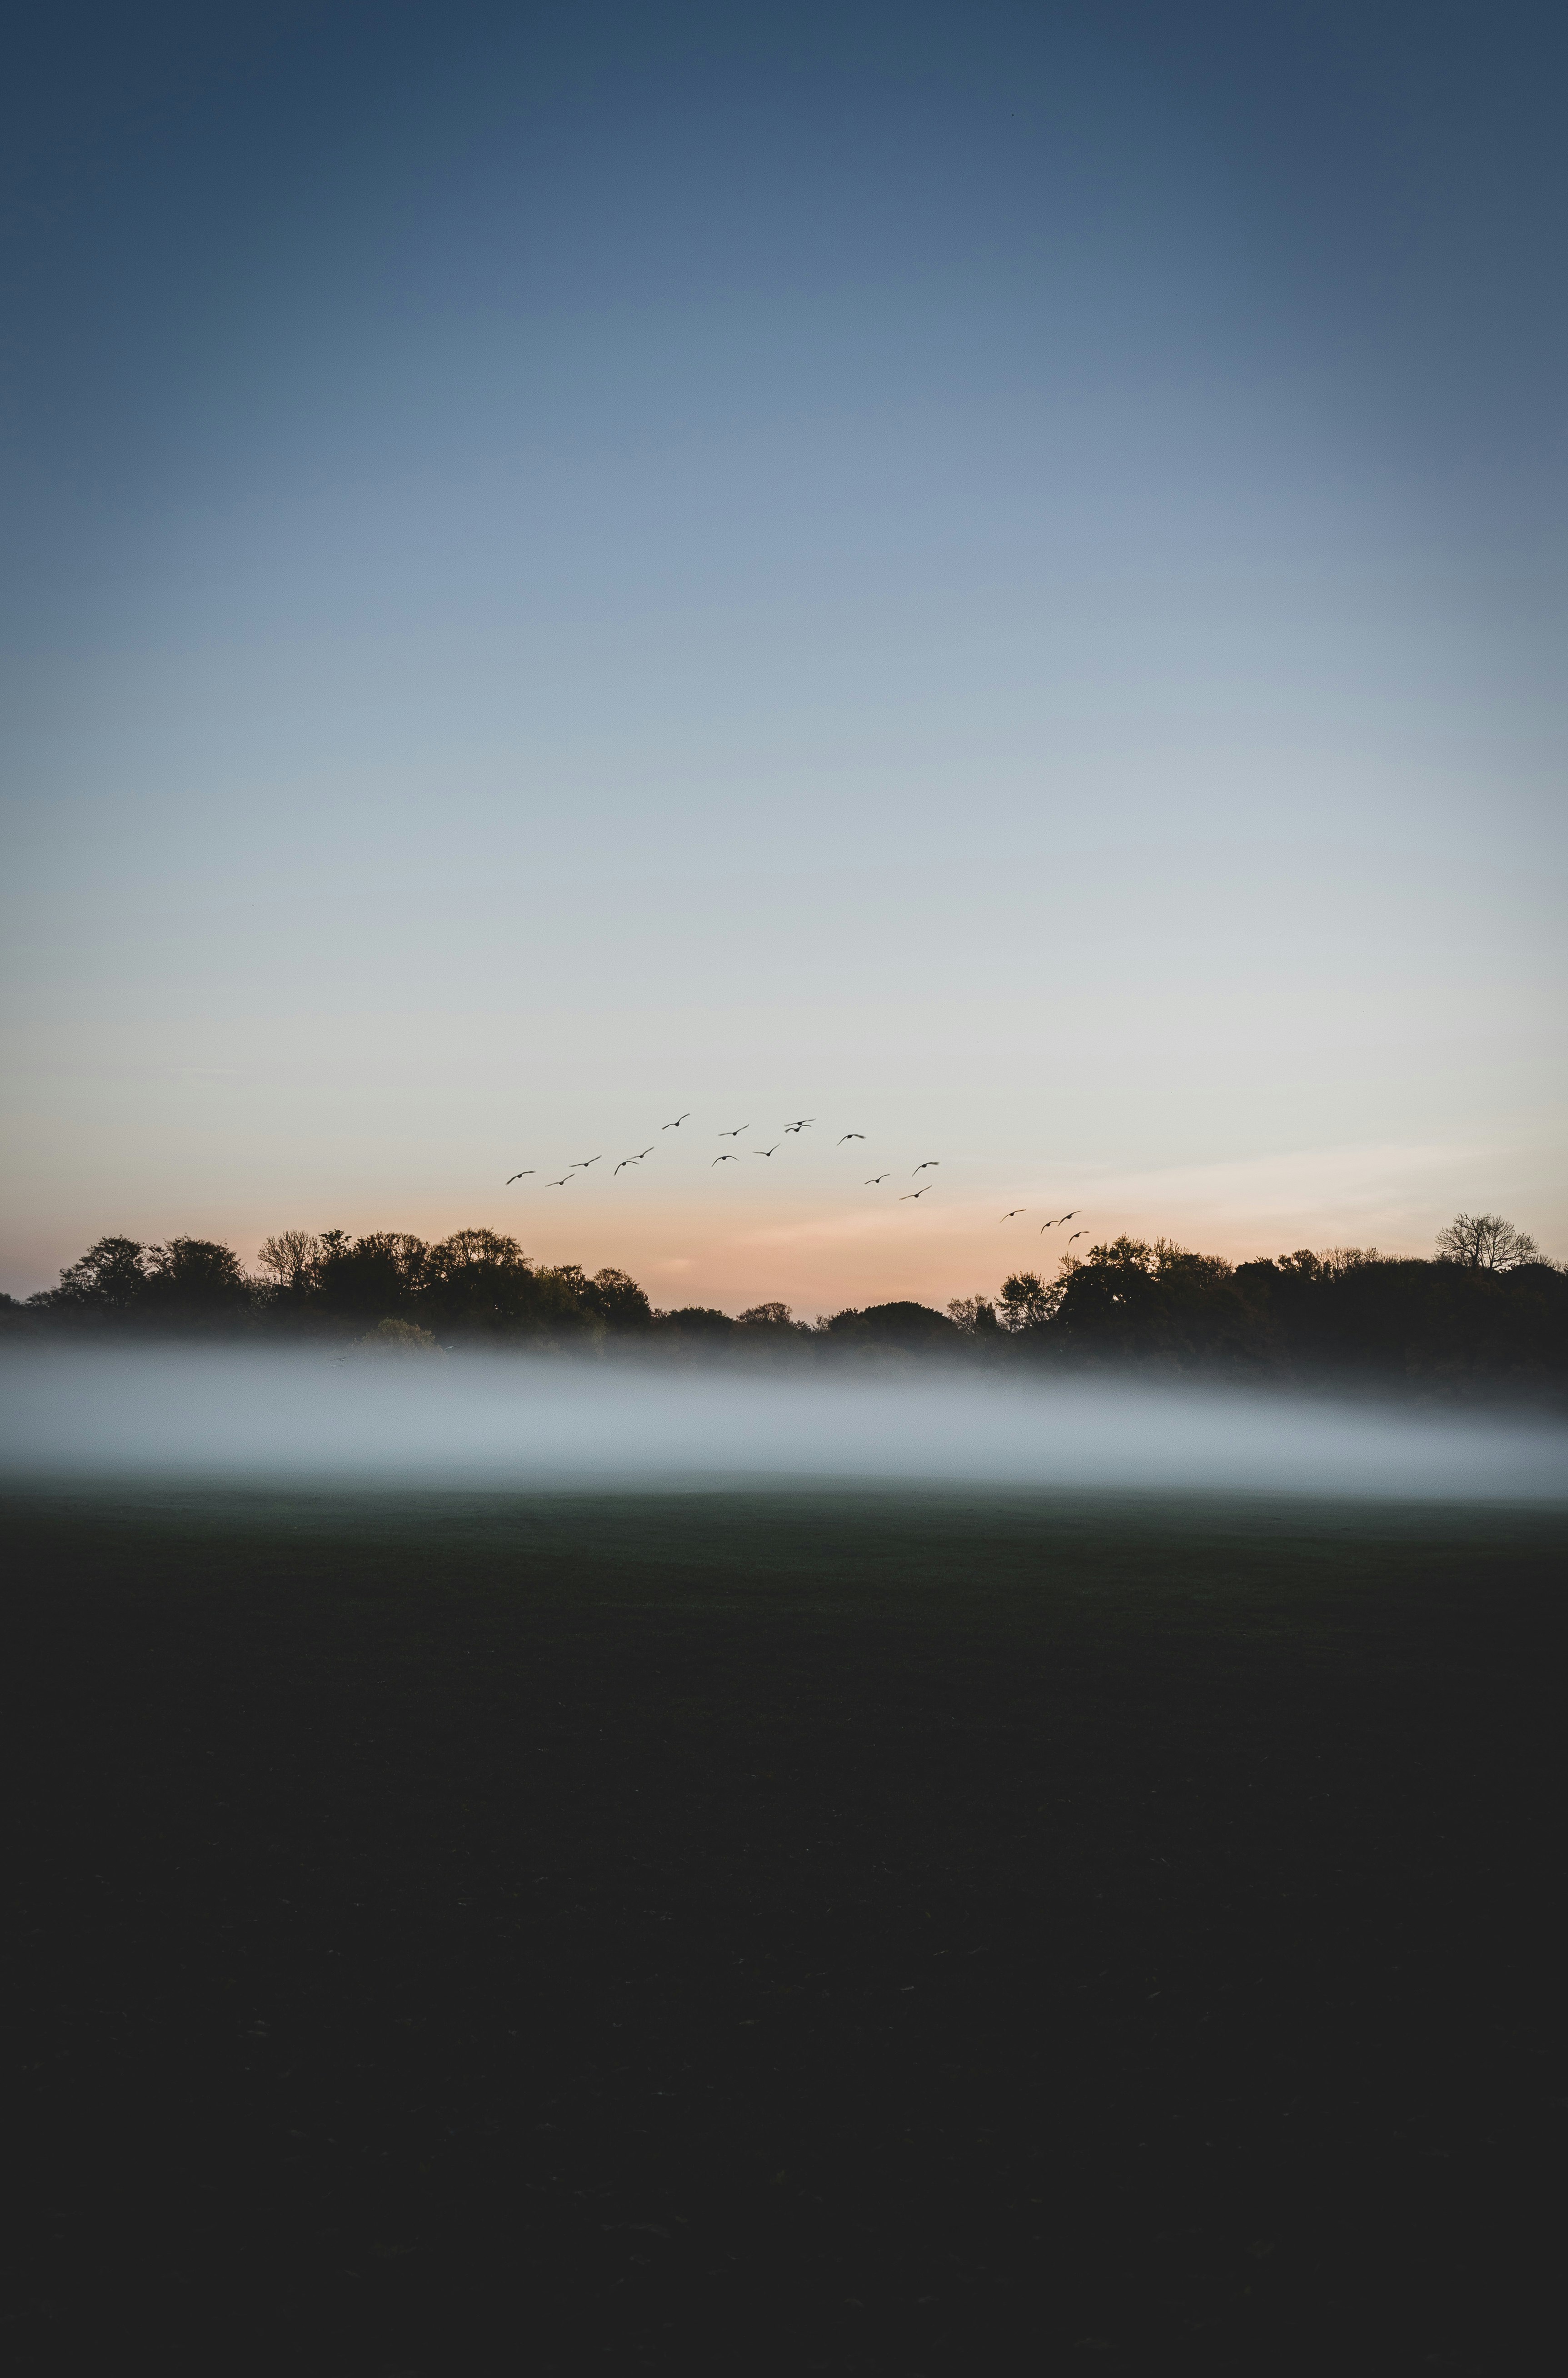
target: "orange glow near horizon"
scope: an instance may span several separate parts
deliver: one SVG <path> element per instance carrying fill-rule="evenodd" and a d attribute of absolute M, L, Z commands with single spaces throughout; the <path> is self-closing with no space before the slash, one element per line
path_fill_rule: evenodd
<path fill-rule="evenodd" d="M 243 1206 L 213 1181 L 173 1205 L 150 1183 L 106 1204 L 88 1191 L 16 1246 L 5 1285 L 19 1297 L 53 1284 L 60 1270 L 102 1236 L 121 1231 L 149 1243 L 184 1234 L 223 1241 L 253 1266 L 262 1239 L 282 1228 L 408 1231 L 432 1243 L 478 1224 L 512 1237 L 535 1265 L 578 1264 L 590 1273 L 612 1265 L 631 1274 L 661 1309 L 700 1303 L 734 1313 L 765 1301 L 784 1301 L 801 1317 L 907 1298 L 940 1308 L 954 1297 L 995 1293 L 1010 1272 L 1031 1269 L 1051 1279 L 1071 1233 L 1039 1222 L 1073 1208 L 1076 1253 L 1124 1233 L 1149 1241 L 1161 1237 L 1234 1262 L 1307 1247 L 1374 1246 L 1388 1254 L 1430 1255 L 1436 1231 L 1461 1208 L 1477 1207 L 1476 1166 L 1466 1150 L 1357 1146 L 1205 1165 L 1131 1171 L 1069 1164 L 999 1187 L 981 1165 L 948 1161 L 919 1202 L 901 1202 L 914 1172 L 877 1188 L 796 1178 L 764 1196 L 728 1172 L 666 1182 L 596 1179 L 558 1191 L 533 1185 L 430 1189 L 405 1196 L 347 1177 L 303 1191 L 292 1166 L 254 1183 Z"/>
<path fill-rule="evenodd" d="M 785 1302 L 798 1318 L 906 1298 L 942 1309 L 955 1296 L 994 1295 L 1009 1273 L 1027 1269 L 1053 1278 L 1069 1242 L 1059 1227 L 1043 1232 L 1037 1219 L 1079 1202 L 1070 1192 L 1058 1207 L 1048 1202 L 1003 1223 L 993 1199 L 857 1211 L 840 1206 L 747 1205 L 727 1218 L 678 1202 L 613 1212 L 603 1205 L 549 1215 L 501 1202 L 461 1214 L 444 1201 L 395 1216 L 376 1212 L 338 1222 L 354 1232 L 401 1227 L 434 1242 L 462 1227 L 483 1226 L 511 1237 L 538 1267 L 575 1263 L 590 1273 L 612 1265 L 631 1274 L 661 1310 L 698 1303 L 736 1313 L 766 1300 Z M 1376 1243 L 1391 1253 L 1430 1253 L 1430 1231 L 1354 1229 L 1352 1216 L 1335 1228 L 1322 1213 L 1242 1218 L 1107 1199 L 1082 1206 L 1076 1253 L 1124 1233 L 1149 1241 L 1163 1236 L 1237 1262 L 1311 1245 Z M 249 1262 L 277 1216 L 250 1231 L 227 1233 Z"/>

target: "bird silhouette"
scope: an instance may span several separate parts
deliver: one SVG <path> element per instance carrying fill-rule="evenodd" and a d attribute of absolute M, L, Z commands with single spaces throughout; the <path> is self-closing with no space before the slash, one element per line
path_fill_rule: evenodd
<path fill-rule="evenodd" d="M 602 1159 L 597 1156 L 593 1159 L 577 1160 L 568 1167 L 569 1171 L 581 1169 L 586 1169 L 593 1163 Z"/>
<path fill-rule="evenodd" d="M 1081 1231 L 1071 1234 L 1069 1240 L 1066 1243 L 1070 1245 L 1080 1236 L 1086 1235 L 1086 1231 Z"/>
<path fill-rule="evenodd" d="M 533 1171 L 534 1168 L 528 1168 L 509 1177 L 505 1185 L 511 1185 L 516 1180 L 525 1177 L 530 1177 Z"/>
<path fill-rule="evenodd" d="M 913 1199 L 917 1199 L 927 1194 L 933 1184 L 925 1184 L 919 1191 L 909 1193 L 904 1193 L 899 1201 L 904 1202 Z"/>
<path fill-rule="evenodd" d="M 916 1176 L 920 1171 L 940 1166 L 940 1159 L 927 1159 L 914 1169 Z"/>
<path fill-rule="evenodd" d="M 1057 1219 L 1060 1222 L 1064 1222 L 1069 1219 L 1075 1219 L 1081 1209 L 1073 1209 Z"/>
<path fill-rule="evenodd" d="M 796 1120 L 785 1128 L 786 1134 L 798 1133 L 814 1123 L 815 1118 L 805 1118 Z"/>
<path fill-rule="evenodd" d="M 652 1145 L 649 1147 L 640 1152 L 637 1158 L 632 1160 L 640 1161 L 649 1154 L 652 1152 Z"/>
<path fill-rule="evenodd" d="M 841 1146 L 851 1140 L 863 1140 L 865 1135 L 857 1132 L 848 1132 L 841 1136 L 840 1141 L 836 1144 Z"/>
<path fill-rule="evenodd" d="M 782 1141 L 779 1143 L 775 1143 L 773 1147 L 765 1149 L 755 1149 L 751 1152 L 756 1156 L 770 1157 L 777 1151 L 778 1147 L 782 1145 Z"/>
<path fill-rule="evenodd" d="M 999 1219 L 1004 1222 L 1008 1219 L 1015 1218 L 1018 1215 L 1025 1212 L 1029 1209 L 1011 1209 L 1003 1215 Z"/>
<path fill-rule="evenodd" d="M 738 1160 L 737 1157 L 731 1153 L 726 1153 L 712 1159 L 712 1164 L 717 1165 L 728 1161 L 735 1161 Z"/>
<path fill-rule="evenodd" d="M 717 1136 L 736 1136 L 751 1126 L 748 1125 L 737 1127 L 732 1131 L 721 1132 Z"/>
<path fill-rule="evenodd" d="M 1048 1220 L 1041 1226 L 1041 1234 L 1051 1228 L 1057 1226 L 1057 1222 L 1054 1220 Z"/>
<path fill-rule="evenodd" d="M 883 1175 L 870 1177 L 872 1178 L 862 1185 L 877 1185 L 892 1175 L 885 1172 Z"/>
<path fill-rule="evenodd" d="M 672 1122 L 660 1128 L 664 1130 L 679 1127 L 689 1116 L 691 1111 L 688 1111 L 680 1117 L 676 1118 Z"/>
<path fill-rule="evenodd" d="M 545 1185 L 567 1185 L 571 1177 L 569 1171 L 567 1176 L 562 1176 L 559 1180 L 549 1183 Z"/>
<path fill-rule="evenodd" d="M 620 1160 L 614 1170 L 614 1175 L 618 1175 L 618 1171 L 622 1169 L 638 1164 L 641 1159 L 634 1157 L 634 1158 Z"/>

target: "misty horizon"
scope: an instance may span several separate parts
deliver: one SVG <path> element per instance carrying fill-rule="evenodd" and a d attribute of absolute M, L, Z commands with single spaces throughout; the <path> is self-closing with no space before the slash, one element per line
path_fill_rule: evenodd
<path fill-rule="evenodd" d="M 282 1231 L 264 1241 L 257 1277 L 222 1243 L 177 1236 L 151 1245 L 122 1236 L 101 1239 L 25 1306 L 0 1298 L 0 1331 L 18 1347 L 97 1340 L 336 1345 L 407 1358 L 481 1347 L 569 1354 L 592 1349 L 694 1361 L 727 1353 L 832 1371 L 868 1356 L 1068 1376 L 1112 1375 L 1311 1390 L 1373 1387 L 1390 1399 L 1558 1407 L 1568 1401 L 1568 1271 L 1544 1257 L 1533 1239 L 1502 1216 L 1461 1214 L 1443 1229 L 1431 1259 L 1387 1257 L 1371 1249 L 1307 1250 L 1236 1266 L 1163 1239 L 1090 1242 L 1085 1223 L 1068 1237 L 1053 1274 L 1021 1267 L 990 1291 L 950 1299 L 944 1313 L 911 1298 L 844 1307 L 805 1322 L 778 1299 L 731 1315 L 709 1305 L 660 1308 L 624 1268 L 534 1265 L 512 1237 L 475 1228 L 432 1245 L 411 1234 Z M 1043 1226 L 1062 1234 L 1078 1217 L 1066 1210 Z"/>
<path fill-rule="evenodd" d="M 1108 1381 L 1058 1383 L 867 1369 L 851 1377 L 801 1379 L 721 1365 L 684 1368 L 474 1351 L 447 1361 L 389 1364 L 324 1351 L 162 1348 L 34 1351 L 0 1361 L 0 1472 L 8 1480 L 337 1480 L 385 1485 L 637 1486 L 822 1480 L 1416 1500 L 1551 1502 L 1568 1500 L 1568 1427 L 1545 1418 L 1420 1413 L 1373 1403 Z"/>

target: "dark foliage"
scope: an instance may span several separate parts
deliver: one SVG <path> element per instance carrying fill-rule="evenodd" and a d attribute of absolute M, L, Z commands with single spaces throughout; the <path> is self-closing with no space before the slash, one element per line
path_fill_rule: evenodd
<path fill-rule="evenodd" d="M 108 1314 L 128 1314 L 140 1307 L 147 1285 L 146 1251 L 140 1243 L 123 1237 L 109 1237 L 100 1241 L 74 1265 L 62 1272 L 59 1287 L 51 1300 L 59 1309 Z"/>
<path fill-rule="evenodd" d="M 404 1232 L 287 1231 L 264 1243 L 261 1277 L 248 1279 L 232 1249 L 187 1237 L 150 1248 L 124 1236 L 103 1239 L 62 1274 L 60 1285 L 16 1309 L 20 1319 L 115 1333 L 127 1328 L 161 1335 L 244 1329 L 269 1334 L 364 1335 L 389 1319 L 413 1323 L 445 1340 L 514 1339 L 581 1342 L 651 1327 L 653 1316 L 645 1292 L 624 1271 L 606 1267 L 590 1279 L 579 1267 L 536 1267 L 513 1239 L 485 1229 L 469 1229 L 433 1245 Z"/>
<path fill-rule="evenodd" d="M 604 1267 L 581 1285 L 581 1293 L 587 1305 L 609 1327 L 617 1331 L 640 1332 L 652 1326 L 652 1307 L 643 1289 L 625 1272 L 617 1267 Z M 566 1273 L 556 1276 L 565 1280 Z"/>
<path fill-rule="evenodd" d="M 701 1306 L 687 1306 L 653 1315 L 664 1333 L 684 1339 L 711 1344 L 730 1339 L 738 1326 L 733 1318 L 719 1309 Z"/>
<path fill-rule="evenodd" d="M 220 1243 L 185 1236 L 151 1247 L 122 1236 L 103 1238 L 62 1274 L 58 1288 L 30 1301 L 30 1308 L 75 1327 L 139 1324 L 163 1334 L 187 1335 L 231 1329 L 253 1319 L 256 1292 L 233 1251 Z"/>
<path fill-rule="evenodd" d="M 1122 1237 L 1065 1268 L 1048 1293 L 1048 1310 L 1019 1332 L 1059 1357 L 1085 1363 L 1150 1363 L 1188 1375 L 1221 1370 L 1284 1380 L 1325 1376 L 1403 1381 L 1433 1390 L 1473 1385 L 1561 1393 L 1568 1384 L 1568 1273 L 1538 1260 L 1503 1269 L 1379 1255 L 1375 1250 L 1304 1251 L 1237 1266 L 1158 1241 L 1152 1245 Z"/>
<path fill-rule="evenodd" d="M 353 1242 L 343 1231 L 323 1233 L 320 1254 L 310 1270 L 296 1277 L 292 1291 L 313 1310 L 345 1318 L 363 1318 L 366 1324 L 385 1318 L 412 1318 L 429 1279 L 429 1251 L 420 1240 L 404 1233 L 373 1233 Z"/>
<path fill-rule="evenodd" d="M 781 1302 L 761 1303 L 735 1317 L 703 1305 L 655 1313 L 643 1289 L 622 1269 L 536 1266 L 514 1239 L 482 1227 L 463 1230 L 433 1245 L 405 1232 L 283 1231 L 262 1244 L 259 1277 L 247 1277 L 231 1248 L 186 1235 L 152 1246 L 121 1235 L 102 1238 L 28 1305 L 0 1302 L 0 1328 L 12 1337 L 55 1330 L 362 1338 L 390 1320 L 411 1325 L 441 1344 L 485 1342 L 581 1349 L 614 1341 L 692 1357 L 723 1351 L 763 1362 L 829 1362 L 848 1351 L 1083 1371 L 1129 1367 L 1186 1377 L 1226 1376 L 1284 1384 L 1326 1380 L 1403 1386 L 1425 1396 L 1479 1391 L 1562 1399 L 1568 1392 L 1568 1270 L 1516 1251 L 1531 1243 L 1495 1217 L 1481 1217 L 1482 1259 L 1452 1253 L 1462 1218 L 1441 1238 L 1438 1260 L 1382 1256 L 1374 1250 L 1304 1251 L 1238 1265 L 1168 1243 L 1120 1237 L 1061 1263 L 1053 1280 L 1029 1271 L 1009 1276 L 996 1296 L 954 1300 L 946 1315 L 910 1300 L 844 1310 L 808 1325 Z"/>
<path fill-rule="evenodd" d="M 836 1342 L 885 1348 L 922 1350 L 956 1343 L 960 1333 L 953 1320 L 916 1302 L 897 1301 L 860 1310 L 848 1309 L 832 1317 L 825 1325 L 827 1334 Z"/>

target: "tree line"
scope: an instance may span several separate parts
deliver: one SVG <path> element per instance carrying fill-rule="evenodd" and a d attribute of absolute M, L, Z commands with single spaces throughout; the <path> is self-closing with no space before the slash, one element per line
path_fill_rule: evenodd
<path fill-rule="evenodd" d="M 254 1274 L 226 1244 L 187 1236 L 151 1245 L 122 1235 L 102 1239 L 39 1295 L 0 1303 L 0 1321 L 10 1337 L 132 1335 L 343 1340 L 369 1351 L 410 1353 L 479 1342 L 557 1350 L 767 1351 L 797 1358 L 856 1351 L 1093 1368 L 1136 1365 L 1188 1376 L 1226 1375 L 1287 1381 L 1330 1375 L 1403 1381 L 1430 1393 L 1486 1387 L 1568 1394 L 1568 1273 L 1502 1217 L 1461 1215 L 1441 1234 L 1432 1259 L 1382 1255 L 1374 1249 L 1306 1250 L 1236 1265 L 1170 1243 L 1122 1236 L 1061 1260 L 1053 1279 L 1020 1270 L 991 1293 L 953 1300 L 944 1311 L 904 1300 L 798 1321 L 784 1303 L 764 1303 L 736 1315 L 700 1305 L 660 1311 L 624 1270 L 534 1264 L 514 1239 L 485 1229 L 462 1230 L 434 1244 L 407 1233 L 284 1231 L 263 1243 Z"/>

